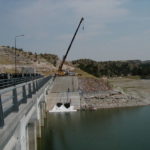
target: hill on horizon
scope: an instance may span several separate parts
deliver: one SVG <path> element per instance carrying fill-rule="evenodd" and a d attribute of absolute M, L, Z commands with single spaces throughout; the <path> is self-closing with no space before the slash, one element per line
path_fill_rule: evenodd
<path fill-rule="evenodd" d="M 114 61 L 103 61 L 105 62 L 96 61 L 89 59 L 78 59 L 71 62 L 75 65 L 75 66 L 97 77 L 101 77 L 105 76 L 109 77 L 124 76 L 135 76 L 146 77 L 150 77 L 150 60 L 145 61 L 137 60 L 132 60 Z"/>
<path fill-rule="evenodd" d="M 71 62 L 65 62 L 63 69 L 66 69 L 73 70 L 76 68 L 78 68 L 96 77 L 100 77 L 105 76 L 109 77 L 120 76 L 127 76 L 131 75 L 136 76 L 134 75 L 145 76 L 150 76 L 150 60 L 140 61 L 142 60 L 130 60 L 110 61 L 97 61 L 90 59 L 77 59 L 79 60 L 74 60 Z M 57 55 L 53 54 L 42 53 L 40 54 L 25 51 L 22 49 L 16 49 L 17 70 L 19 72 L 21 72 L 22 68 L 33 68 L 37 71 L 35 72 L 46 75 L 55 73 L 61 61 Z M 0 73 L 13 73 L 15 69 L 15 50 L 13 47 L 5 46 L 0 46 Z"/>

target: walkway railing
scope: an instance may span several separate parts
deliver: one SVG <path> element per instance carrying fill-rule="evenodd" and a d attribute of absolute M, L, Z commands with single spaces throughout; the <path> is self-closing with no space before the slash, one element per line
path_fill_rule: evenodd
<path fill-rule="evenodd" d="M 32 98 L 32 95 L 36 93 L 44 84 L 48 82 L 51 77 L 52 76 L 47 76 L 49 77 L 46 77 L 38 79 L 28 82 L 24 83 L 14 86 L 0 90 L 0 127 L 3 127 L 5 123 L 4 124 L 4 119 L 12 112 L 18 112 L 19 110 L 19 105 L 23 103 L 27 103 L 27 99 L 30 98 Z"/>
<path fill-rule="evenodd" d="M 34 80 L 43 77 L 39 74 L 31 74 L 30 76 L 30 74 L 27 76 L 19 76 L 8 78 L 0 78 L 0 89 L 4 89 L 4 88 L 12 86 L 26 82 Z"/>

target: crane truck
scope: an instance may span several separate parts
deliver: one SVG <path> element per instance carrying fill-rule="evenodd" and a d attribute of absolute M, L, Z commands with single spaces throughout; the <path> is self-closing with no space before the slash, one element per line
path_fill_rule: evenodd
<path fill-rule="evenodd" d="M 56 74 L 57 75 L 61 76 L 66 75 L 66 72 L 62 70 L 63 66 L 64 63 L 71 48 L 73 42 L 76 36 L 82 22 L 83 22 L 84 18 L 82 17 L 75 32 L 73 37 L 66 52 L 64 56 L 63 57 L 62 61 L 59 66 L 58 70 Z"/>

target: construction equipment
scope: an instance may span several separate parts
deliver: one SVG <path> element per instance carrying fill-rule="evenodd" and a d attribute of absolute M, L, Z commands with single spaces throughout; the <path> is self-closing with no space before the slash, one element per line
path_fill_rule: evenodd
<path fill-rule="evenodd" d="M 58 69 L 58 72 L 56 74 L 61 76 L 66 75 L 66 71 L 63 71 L 62 68 L 65 61 L 69 52 L 73 42 L 79 29 L 81 24 L 84 19 L 83 17 L 82 17 L 76 30 L 70 44 L 66 52 L 66 53 L 63 57 L 63 59 Z"/>

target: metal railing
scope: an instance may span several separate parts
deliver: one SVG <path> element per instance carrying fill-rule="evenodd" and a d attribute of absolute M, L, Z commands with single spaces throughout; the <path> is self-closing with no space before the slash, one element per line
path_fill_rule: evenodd
<path fill-rule="evenodd" d="M 31 74 L 33 75 L 23 76 L 17 76 L 9 78 L 0 78 L 0 89 L 1 89 L 12 86 L 26 82 L 34 80 L 43 77 L 39 74 Z"/>
<path fill-rule="evenodd" d="M 30 98 L 32 98 L 32 95 L 36 93 L 42 86 L 50 80 L 51 76 L 47 76 L 49 77 L 46 77 L 38 79 L 28 82 L 24 83 L 14 86 L 0 90 L 0 127 L 3 127 L 5 123 L 4 124 L 4 119 L 12 112 L 18 112 L 19 110 L 19 105 L 23 103 L 27 103 L 27 99 Z"/>

